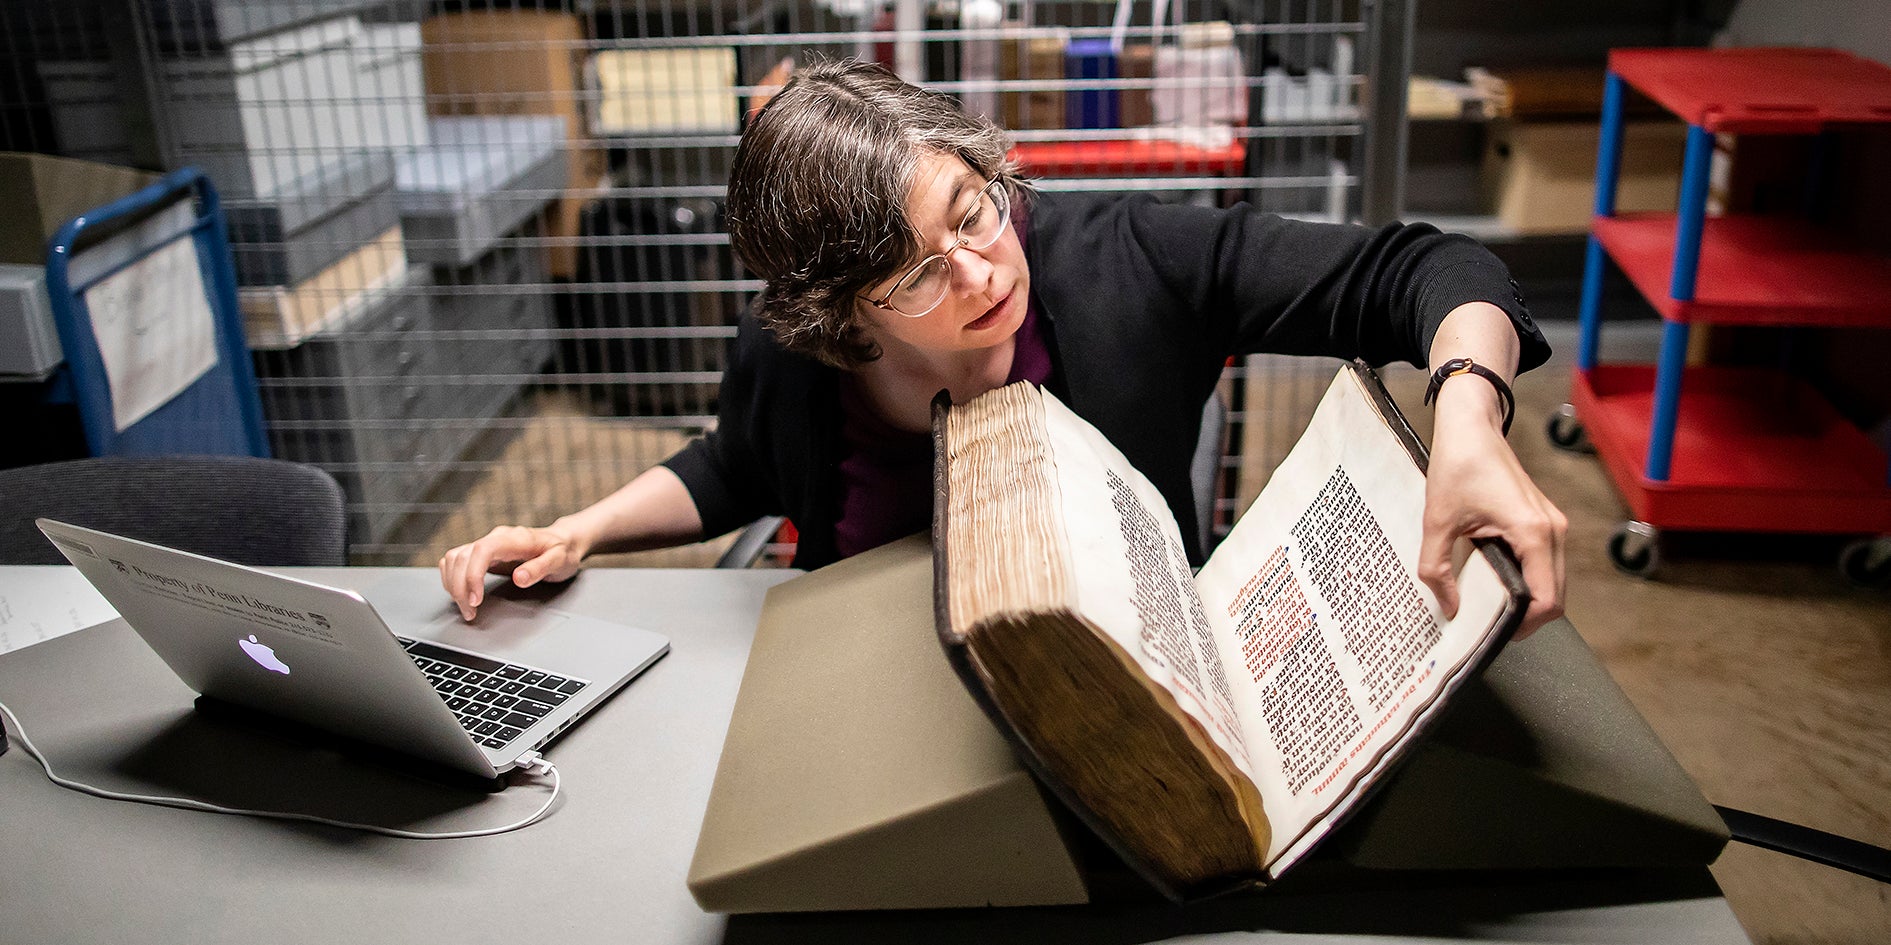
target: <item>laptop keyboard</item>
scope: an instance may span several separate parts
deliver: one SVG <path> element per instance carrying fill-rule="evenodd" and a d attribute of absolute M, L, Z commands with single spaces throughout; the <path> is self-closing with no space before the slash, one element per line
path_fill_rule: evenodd
<path fill-rule="evenodd" d="M 474 740 L 488 748 L 501 749 L 558 706 L 577 694 L 588 682 L 559 676 L 418 641 L 396 637 Z"/>

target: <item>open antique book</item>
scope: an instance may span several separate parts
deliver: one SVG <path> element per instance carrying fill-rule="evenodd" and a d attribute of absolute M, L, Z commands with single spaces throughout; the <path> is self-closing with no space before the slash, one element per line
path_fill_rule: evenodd
<path fill-rule="evenodd" d="M 961 678 L 1042 781 L 1140 873 L 1173 899 L 1190 899 L 1271 881 L 1301 858 L 1363 802 L 1463 683 L 1487 663 L 1523 616 L 1528 597 L 1514 561 L 1500 542 L 1482 543 L 1459 573 L 1461 608 L 1449 622 L 1416 574 L 1425 486 L 1425 451 L 1370 369 L 1355 363 L 1337 373 L 1304 436 L 1198 575 L 1191 576 L 1178 529 L 1160 493 L 1100 434 L 1056 399 L 1028 384 L 1012 384 L 958 406 L 936 402 L 935 596 L 939 634 Z"/>

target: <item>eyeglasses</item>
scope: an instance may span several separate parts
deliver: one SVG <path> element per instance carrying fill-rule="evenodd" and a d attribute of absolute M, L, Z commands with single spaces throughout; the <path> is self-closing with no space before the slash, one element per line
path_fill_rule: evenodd
<path fill-rule="evenodd" d="M 910 269 L 888 293 L 878 300 L 866 298 L 874 306 L 911 318 L 923 317 L 944 301 L 951 282 L 951 255 L 960 249 L 983 250 L 994 244 L 1008 226 L 1010 209 L 1009 194 L 1001 178 L 986 185 L 958 227 L 954 244 L 944 252 L 930 256 Z"/>

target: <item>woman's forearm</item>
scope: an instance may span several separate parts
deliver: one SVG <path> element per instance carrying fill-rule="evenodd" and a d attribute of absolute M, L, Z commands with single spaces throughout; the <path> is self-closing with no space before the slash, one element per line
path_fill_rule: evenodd
<path fill-rule="evenodd" d="M 638 551 L 684 544 L 702 539 L 703 525 L 695 503 L 684 483 L 667 466 L 652 467 L 600 501 L 580 511 L 560 517 L 551 527 L 570 535 L 582 557 L 598 553 Z"/>
<path fill-rule="evenodd" d="M 1437 390 L 1419 572 L 1449 615 L 1456 612 L 1458 600 L 1453 550 L 1462 538 L 1501 537 L 1520 563 L 1531 600 L 1518 635 L 1519 640 L 1562 613 L 1564 596 L 1564 551 L 1567 521 L 1530 478 L 1503 437 L 1506 402 L 1490 379 L 1465 372 L 1450 376 Z M 1469 358 L 1494 372 L 1507 386 L 1514 377 L 1521 349 L 1516 330 L 1506 313 L 1488 302 L 1471 302 L 1451 310 L 1437 332 L 1429 355 L 1432 371 L 1454 358 Z"/>
<path fill-rule="evenodd" d="M 1469 302 L 1456 307 L 1444 319 L 1434 337 L 1429 354 L 1429 369 L 1434 372 L 1447 361 L 1458 358 L 1468 358 L 1500 375 L 1507 383 L 1514 381 L 1520 354 L 1520 346 L 1514 325 L 1503 310 L 1488 302 Z M 1469 375 L 1450 378 L 1439 388 L 1434 413 L 1440 423 L 1485 422 L 1501 430 L 1504 406 L 1496 388 L 1484 379 Z"/>

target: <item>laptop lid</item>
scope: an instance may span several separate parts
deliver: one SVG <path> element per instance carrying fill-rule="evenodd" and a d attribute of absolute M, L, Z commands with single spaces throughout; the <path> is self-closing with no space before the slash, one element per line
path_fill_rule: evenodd
<path fill-rule="evenodd" d="M 185 684 L 203 695 L 481 777 L 493 777 L 515 766 L 519 755 L 541 747 L 666 652 L 668 641 L 656 634 L 539 607 L 530 619 L 559 644 L 541 650 L 564 661 L 562 665 L 536 666 L 511 654 L 503 660 L 463 645 L 446 647 L 531 673 L 542 672 L 583 685 L 499 749 L 474 736 L 371 605 L 355 592 L 42 518 L 37 525 Z M 452 639 L 438 627 L 403 628 L 402 635 L 419 640 Z M 448 611 L 437 624 L 458 622 Z"/>

